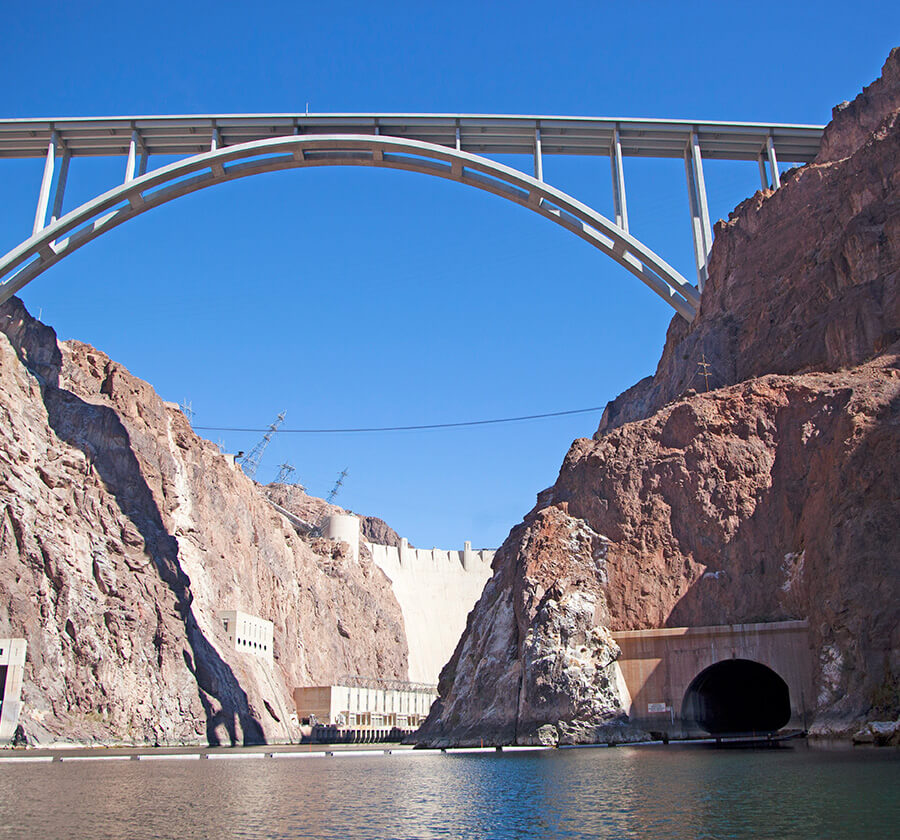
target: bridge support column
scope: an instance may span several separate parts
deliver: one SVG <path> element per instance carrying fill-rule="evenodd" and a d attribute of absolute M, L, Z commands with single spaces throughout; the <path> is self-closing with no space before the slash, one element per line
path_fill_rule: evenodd
<path fill-rule="evenodd" d="M 773 139 L 771 135 L 767 136 L 766 146 L 767 154 L 772 177 L 772 185 L 774 189 L 780 188 L 780 177 Z"/>
<path fill-rule="evenodd" d="M 127 183 L 133 180 L 135 172 L 138 137 L 137 132 L 133 131 L 131 136 L 126 164 L 124 182 Z"/>
<path fill-rule="evenodd" d="M 541 137 L 540 128 L 535 129 L 534 150 L 534 176 L 536 180 L 543 181 L 542 156 Z"/>
<path fill-rule="evenodd" d="M 712 242 L 712 237 L 700 148 L 696 132 L 692 131 L 685 149 L 685 161 L 695 254 L 697 269 L 699 291 L 703 291 L 708 275 L 708 263 Z"/>
<path fill-rule="evenodd" d="M 71 155 L 68 149 L 64 149 L 62 158 L 54 196 L 53 207 L 51 213 L 51 224 L 57 220 L 62 214 L 62 209 Z"/>
<path fill-rule="evenodd" d="M 766 167 L 766 155 L 761 151 L 758 157 L 758 162 L 760 173 L 762 189 L 764 190 L 768 190 L 770 184 Z"/>
<path fill-rule="evenodd" d="M 628 232 L 628 225 L 627 204 L 626 199 L 620 133 L 618 123 L 614 130 L 610 153 L 612 176 L 613 198 L 615 218 L 617 226 Z"/>
<path fill-rule="evenodd" d="M 54 131 L 47 149 L 43 174 L 33 228 L 33 234 L 40 232 L 46 225 L 46 217 L 48 206 L 50 190 L 53 178 L 55 165 L 55 156 L 58 134 Z"/>

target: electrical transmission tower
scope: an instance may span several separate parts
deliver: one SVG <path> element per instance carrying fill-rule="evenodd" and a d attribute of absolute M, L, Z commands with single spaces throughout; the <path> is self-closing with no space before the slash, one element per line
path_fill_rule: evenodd
<path fill-rule="evenodd" d="M 273 483 L 285 484 L 292 483 L 289 479 L 296 470 L 290 463 L 286 462 L 279 466 L 279 471 Z"/>
<path fill-rule="evenodd" d="M 190 425 L 192 425 L 192 421 L 195 413 L 192 407 L 192 402 L 185 399 L 180 406 L 181 410 L 186 417 Z"/>
<path fill-rule="evenodd" d="M 348 474 L 348 469 L 343 469 L 338 477 L 334 486 L 327 497 L 327 501 L 329 504 L 333 503 L 334 498 L 337 496 L 343 484 L 344 480 Z"/>
<path fill-rule="evenodd" d="M 284 420 L 286 412 L 282 411 L 277 417 L 263 437 L 243 459 L 241 465 L 244 472 L 250 479 L 254 478 L 263 454 L 270 441 Z"/>

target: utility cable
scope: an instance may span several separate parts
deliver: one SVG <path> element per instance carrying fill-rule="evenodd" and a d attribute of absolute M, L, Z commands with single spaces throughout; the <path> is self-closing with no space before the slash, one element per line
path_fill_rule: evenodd
<path fill-rule="evenodd" d="M 533 420 L 602 411 L 604 406 L 572 410 L 494 419 L 457 422 L 401 426 L 352 428 L 320 428 L 300 429 L 282 428 L 278 429 L 278 434 L 318 434 L 388 432 L 428 430 L 491 425 Z M 200 426 L 192 426 L 197 431 L 242 432 L 250 433 L 268 431 L 263 428 Z"/>

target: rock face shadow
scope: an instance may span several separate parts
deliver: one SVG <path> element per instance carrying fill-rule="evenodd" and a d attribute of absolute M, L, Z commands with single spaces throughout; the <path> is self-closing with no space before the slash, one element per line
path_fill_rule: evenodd
<path fill-rule="evenodd" d="M 86 402 L 71 392 L 47 381 L 43 396 L 50 424 L 59 438 L 80 449 L 115 499 L 121 511 L 134 525 L 142 537 L 161 579 L 174 595 L 176 610 L 183 624 L 191 655 L 185 655 L 185 663 L 195 678 L 206 719 L 207 741 L 214 746 L 222 744 L 217 731 L 223 725 L 232 745 L 239 743 L 238 723 L 244 744 L 266 743 L 262 727 L 250 710 L 247 696 L 234 674 L 202 632 L 193 612 L 189 578 L 180 565 L 178 541 L 167 531 L 152 493 L 143 476 L 127 430 L 114 410 Z M 220 706 L 217 711 L 209 698 L 215 698 Z"/>
<path fill-rule="evenodd" d="M 59 438 L 84 453 L 88 466 L 96 472 L 122 512 L 136 528 L 161 580 L 174 596 L 175 614 L 182 623 L 190 652 L 184 650 L 184 662 L 196 681 L 200 701 L 206 717 L 206 739 L 211 746 L 222 745 L 220 730 L 224 730 L 231 745 L 266 743 L 264 733 L 237 678 L 203 633 L 193 612 L 190 580 L 180 564 L 178 541 L 167 530 L 152 492 L 144 477 L 127 429 L 113 408 L 87 402 L 60 385 L 62 355 L 52 329 L 32 319 L 18 300 L 14 298 L 3 307 L 6 318 L 2 324 L 22 363 L 39 381 L 49 424 Z M 158 626 L 163 627 L 162 605 L 156 604 Z M 156 642 L 161 651 L 163 642 L 158 631 Z"/>

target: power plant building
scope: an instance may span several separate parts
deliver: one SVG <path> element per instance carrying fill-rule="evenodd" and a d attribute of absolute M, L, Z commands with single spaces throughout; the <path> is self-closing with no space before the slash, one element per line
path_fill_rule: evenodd
<path fill-rule="evenodd" d="M 415 730 L 424 721 L 437 694 L 435 686 L 382 680 L 363 680 L 353 678 L 330 686 L 296 687 L 293 693 L 298 717 L 303 724 L 335 727 L 339 729 L 362 730 Z"/>

